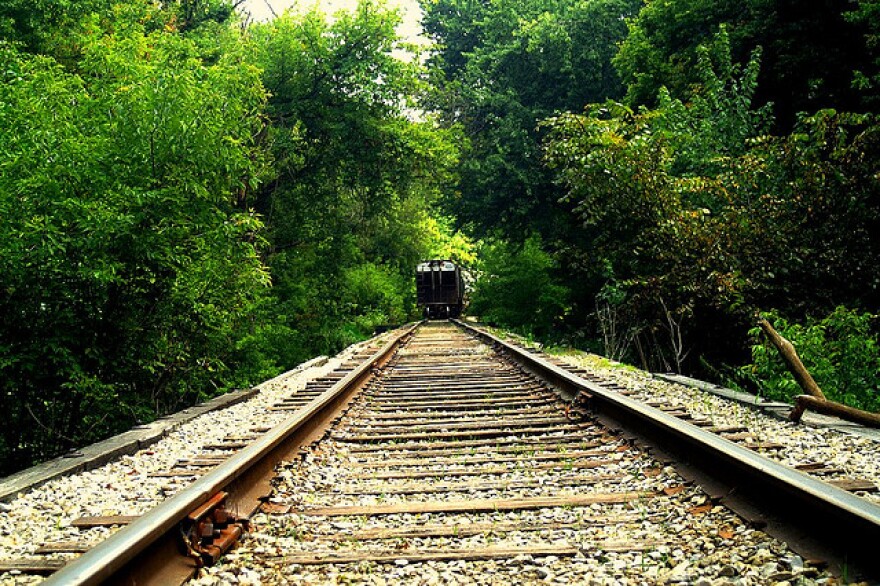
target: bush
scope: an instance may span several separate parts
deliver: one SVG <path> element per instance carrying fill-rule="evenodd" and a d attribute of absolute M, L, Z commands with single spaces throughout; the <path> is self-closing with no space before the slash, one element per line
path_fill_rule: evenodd
<path fill-rule="evenodd" d="M 872 411 L 880 411 L 880 348 L 874 322 L 878 317 L 869 313 L 861 313 L 839 306 L 830 315 L 820 320 L 808 319 L 804 325 L 789 322 L 777 314 L 768 313 L 766 317 L 782 335 L 792 342 L 804 364 L 828 398 L 854 407 Z M 763 335 L 759 327 L 750 330 L 752 342 L 752 363 L 740 369 L 741 373 L 756 382 L 762 394 L 770 398 L 789 401 L 802 392 L 775 349 Z"/>
<path fill-rule="evenodd" d="M 540 237 L 530 236 L 519 249 L 508 242 L 497 241 L 485 246 L 481 252 L 481 266 L 469 310 L 471 314 L 478 315 L 484 320 L 542 337 L 549 333 L 566 312 L 569 295 L 568 289 L 560 284 L 556 275 L 557 264 L 551 255 L 542 249 Z"/>
<path fill-rule="evenodd" d="M 412 304 L 406 302 L 405 293 L 414 287 L 410 275 L 402 275 L 389 267 L 370 263 L 366 263 L 347 270 L 344 277 L 345 297 L 348 304 L 347 308 L 361 336 L 369 336 L 378 325 L 403 323 L 413 311 Z"/>

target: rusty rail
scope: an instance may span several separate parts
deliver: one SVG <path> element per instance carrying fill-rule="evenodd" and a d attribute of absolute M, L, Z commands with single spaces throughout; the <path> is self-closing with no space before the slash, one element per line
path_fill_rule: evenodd
<path fill-rule="evenodd" d="M 336 412 L 354 392 L 364 384 L 373 370 L 386 362 L 397 348 L 414 330 L 418 324 L 413 324 L 397 333 L 386 345 L 325 392 L 282 423 L 174 496 L 148 512 L 54 574 L 43 583 L 50 585 L 90 585 L 110 582 L 116 584 L 167 584 L 185 581 L 197 568 L 197 562 L 179 551 L 180 537 L 179 526 L 193 512 L 223 491 L 228 492 L 227 505 L 242 510 L 256 508 L 276 463 L 292 452 L 322 424 L 332 419 Z"/>

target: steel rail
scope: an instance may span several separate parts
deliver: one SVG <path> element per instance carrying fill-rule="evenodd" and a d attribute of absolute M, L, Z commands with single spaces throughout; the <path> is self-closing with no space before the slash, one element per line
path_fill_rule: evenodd
<path fill-rule="evenodd" d="M 807 549 L 833 552 L 841 563 L 855 567 L 878 578 L 877 545 L 880 541 L 880 506 L 839 488 L 784 465 L 709 431 L 582 378 L 523 349 L 514 346 L 486 331 L 457 320 L 450 321 L 507 354 L 522 366 L 548 381 L 567 390 L 566 400 L 585 397 L 590 408 L 611 418 L 674 454 L 677 460 L 694 464 L 713 481 L 721 484 L 721 498 L 737 510 L 730 500 L 745 498 L 746 507 L 758 509 L 766 522 L 785 528 L 786 535 L 795 535 Z"/>
<path fill-rule="evenodd" d="M 377 352 L 322 394 L 277 426 L 175 495 L 149 511 L 52 575 L 43 583 L 47 585 L 91 585 L 118 581 L 115 577 L 126 565 L 156 542 L 174 530 L 189 513 L 232 484 L 274 451 L 279 446 L 354 386 L 360 384 L 375 366 L 387 359 L 401 343 L 420 323 L 409 326 L 397 334 Z"/>

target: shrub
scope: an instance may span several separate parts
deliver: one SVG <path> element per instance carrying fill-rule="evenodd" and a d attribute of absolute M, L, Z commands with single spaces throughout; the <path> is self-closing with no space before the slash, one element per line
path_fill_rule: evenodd
<path fill-rule="evenodd" d="M 469 311 L 485 320 L 541 337 L 545 336 L 566 312 L 569 290 L 561 285 L 555 273 L 557 266 L 553 257 L 542 249 L 540 237 L 530 236 L 519 249 L 508 242 L 497 241 L 485 246 L 481 252 L 480 274 L 476 283 Z"/>

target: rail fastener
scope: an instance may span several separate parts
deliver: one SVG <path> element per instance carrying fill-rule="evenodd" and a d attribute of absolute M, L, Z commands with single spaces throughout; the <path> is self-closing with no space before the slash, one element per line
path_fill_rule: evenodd
<path fill-rule="evenodd" d="M 216 563 L 240 538 L 249 528 L 250 520 L 246 517 L 239 517 L 229 512 L 225 507 L 228 492 L 221 491 L 205 503 L 189 514 L 181 524 L 181 535 L 187 552 L 195 561 L 198 567 L 210 566 Z"/>

